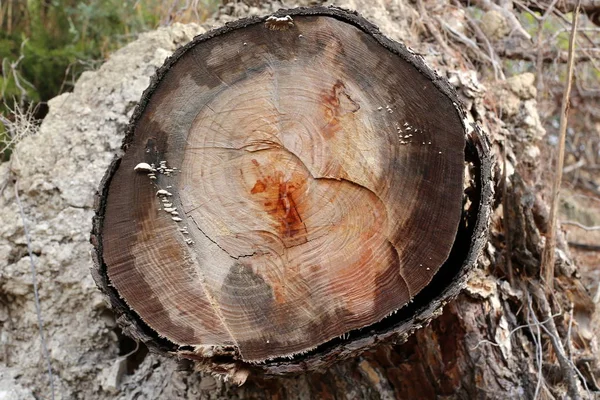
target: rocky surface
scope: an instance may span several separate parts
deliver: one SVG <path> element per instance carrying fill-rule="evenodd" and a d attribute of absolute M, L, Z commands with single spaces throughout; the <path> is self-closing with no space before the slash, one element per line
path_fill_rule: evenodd
<path fill-rule="evenodd" d="M 55 378 L 57 398 L 70 399 L 99 398 L 116 384 L 107 375 L 117 360 L 119 343 L 114 321 L 92 279 L 89 237 L 95 192 L 106 169 L 121 145 L 125 127 L 136 103 L 154 72 L 177 47 L 187 42 L 205 29 L 194 25 L 175 25 L 142 35 L 139 39 L 117 52 L 97 71 L 83 73 L 72 92 L 61 95 L 49 101 L 50 111 L 37 133 L 26 138 L 18 144 L 11 163 L 2 166 L 4 172 L 0 176 L 16 181 L 30 234 L 37 274 L 42 316 Z M 7 399 L 26 398 L 21 387 L 31 388 L 36 395 L 49 398 L 48 386 L 40 346 L 25 233 L 15 197 L 13 184 L 8 184 L 2 193 L 0 204 L 0 301 L 1 340 L 0 365 L 8 366 L 10 373 L 2 372 L 2 382 L 18 379 L 19 384 L 0 385 L 9 389 Z"/>

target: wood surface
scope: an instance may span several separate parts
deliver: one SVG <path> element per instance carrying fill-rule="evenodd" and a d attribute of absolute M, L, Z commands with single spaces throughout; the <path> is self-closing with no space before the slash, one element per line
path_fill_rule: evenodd
<path fill-rule="evenodd" d="M 95 279 L 120 315 L 125 331 L 159 350 L 194 360 L 212 371 L 239 371 L 250 366 L 274 374 L 320 368 L 386 340 L 406 341 L 407 335 L 434 317 L 448 300 L 457 295 L 485 240 L 491 194 L 489 143 L 479 130 L 467 129 L 459 103 L 448 83 L 430 71 L 419 56 L 382 36 L 375 27 L 357 15 L 334 7 L 285 10 L 270 18 L 245 19 L 200 36 L 176 52 L 158 72 L 135 112 L 124 145 L 125 154 L 114 162 L 102 183 L 92 237 L 96 260 Z M 137 167 L 147 163 L 153 170 Z"/>

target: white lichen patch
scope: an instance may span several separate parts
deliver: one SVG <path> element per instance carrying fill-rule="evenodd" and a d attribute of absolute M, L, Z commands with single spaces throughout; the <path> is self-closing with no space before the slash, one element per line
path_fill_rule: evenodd
<path fill-rule="evenodd" d="M 268 17 L 265 22 L 265 27 L 271 30 L 286 30 L 294 26 L 293 19 L 288 15 L 282 17 L 278 17 L 272 16 Z"/>
<path fill-rule="evenodd" d="M 158 196 L 172 196 L 172 193 L 169 192 L 163 189 L 161 189 L 156 192 L 157 197 Z"/>
<path fill-rule="evenodd" d="M 153 174 L 154 173 L 159 174 L 166 176 L 170 176 L 178 171 L 179 170 L 175 167 L 170 167 L 168 166 L 166 161 L 162 159 L 159 163 L 158 167 L 157 167 L 153 164 L 151 165 Z"/>
<path fill-rule="evenodd" d="M 174 173 L 177 172 L 177 168 L 173 167 L 168 167 L 166 161 L 163 160 L 159 162 L 158 168 L 154 163 L 150 164 L 146 163 L 138 163 L 134 169 L 137 172 L 144 172 L 148 173 L 148 176 L 150 180 L 154 181 L 158 180 L 157 175 L 158 174 L 166 176 L 170 176 Z M 171 188 L 172 186 L 170 185 L 166 188 Z"/>
<path fill-rule="evenodd" d="M 484 274 L 477 270 L 469 280 L 466 287 L 466 292 L 470 295 L 475 298 L 488 299 L 496 293 L 496 282 Z"/>
<path fill-rule="evenodd" d="M 134 171 L 141 172 L 152 172 L 153 170 L 152 166 L 150 164 L 144 163 L 139 163 L 134 167 Z"/>
<path fill-rule="evenodd" d="M 413 142 L 414 141 L 410 140 L 418 131 L 418 129 L 408 123 L 409 122 L 404 122 L 402 126 L 402 127 L 397 126 L 397 131 L 400 144 L 412 144 Z M 423 141 L 422 144 L 426 144 Z"/>

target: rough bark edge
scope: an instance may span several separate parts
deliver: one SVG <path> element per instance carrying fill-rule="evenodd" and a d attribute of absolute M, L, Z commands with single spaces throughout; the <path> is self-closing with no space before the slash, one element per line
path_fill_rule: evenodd
<path fill-rule="evenodd" d="M 468 274 L 475 266 L 482 249 L 487 240 L 490 213 L 493 196 L 492 171 L 493 162 L 488 138 L 478 126 L 467 126 L 465 112 L 454 90 L 446 80 L 425 64 L 423 57 L 405 46 L 382 35 L 378 28 L 355 12 L 332 6 L 328 7 L 305 7 L 277 11 L 273 16 L 323 16 L 335 18 L 352 25 L 371 36 L 381 45 L 413 66 L 433 83 L 453 104 L 462 121 L 465 131 L 473 130 L 466 138 L 465 161 L 473 164 L 475 180 L 471 193 L 472 208 L 463 213 L 463 220 L 449 258 L 429 285 L 416 296 L 412 303 L 375 324 L 350 333 L 351 341 L 338 339 L 327 342 L 304 354 L 291 359 L 276 359 L 254 364 L 232 358 L 229 354 L 217 359 L 201 358 L 194 353 L 192 348 L 179 346 L 160 336 L 127 306 L 109 280 L 102 254 L 102 229 L 108 191 L 112 177 L 120 165 L 121 157 L 115 157 L 100 184 L 95 201 L 95 212 L 90 240 L 94 247 L 92 275 L 99 289 L 107 295 L 111 305 L 118 315 L 117 321 L 125 333 L 144 343 L 152 350 L 197 361 L 199 369 L 225 373 L 246 368 L 262 372 L 266 375 L 277 375 L 323 369 L 339 360 L 350 358 L 384 341 L 405 342 L 412 333 L 426 325 L 434 318 L 440 315 L 444 306 L 458 295 L 466 284 Z M 171 67 L 190 49 L 196 45 L 217 36 L 252 25 L 266 22 L 267 16 L 241 19 L 219 28 L 197 36 L 191 41 L 174 52 L 156 72 L 136 107 L 126 131 L 122 148 L 125 152 L 133 139 L 136 125 L 147 105 L 151 96 Z M 469 249 L 465 257 L 457 263 L 455 252 L 463 250 L 465 245 Z M 445 281 L 441 292 L 439 285 L 441 280 Z M 214 356 L 220 356 L 216 350 Z"/>

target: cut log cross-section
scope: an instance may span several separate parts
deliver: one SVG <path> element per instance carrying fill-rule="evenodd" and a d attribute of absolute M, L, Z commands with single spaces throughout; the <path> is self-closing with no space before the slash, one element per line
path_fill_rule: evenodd
<path fill-rule="evenodd" d="M 335 346 L 342 346 L 352 354 L 387 336 L 382 331 L 407 333 L 426 320 L 452 295 L 477 257 L 485 229 L 490 168 L 486 144 L 477 131 L 467 136 L 463 115 L 452 89 L 410 51 L 380 35 L 376 28 L 355 14 L 332 8 L 293 9 L 272 17 L 243 20 L 199 37 L 175 53 L 159 71 L 136 109 L 124 144 L 125 154 L 113 163 L 102 184 L 92 240 L 96 249 L 96 280 L 128 325 L 128 332 L 161 350 L 196 360 L 218 371 L 218 365 L 250 365 L 275 373 L 311 368 L 335 360 Z M 474 199 L 465 201 L 465 171 L 473 173 Z M 436 287 L 416 306 L 406 306 L 432 285 Z M 431 282 L 446 267 L 443 282 Z"/>

